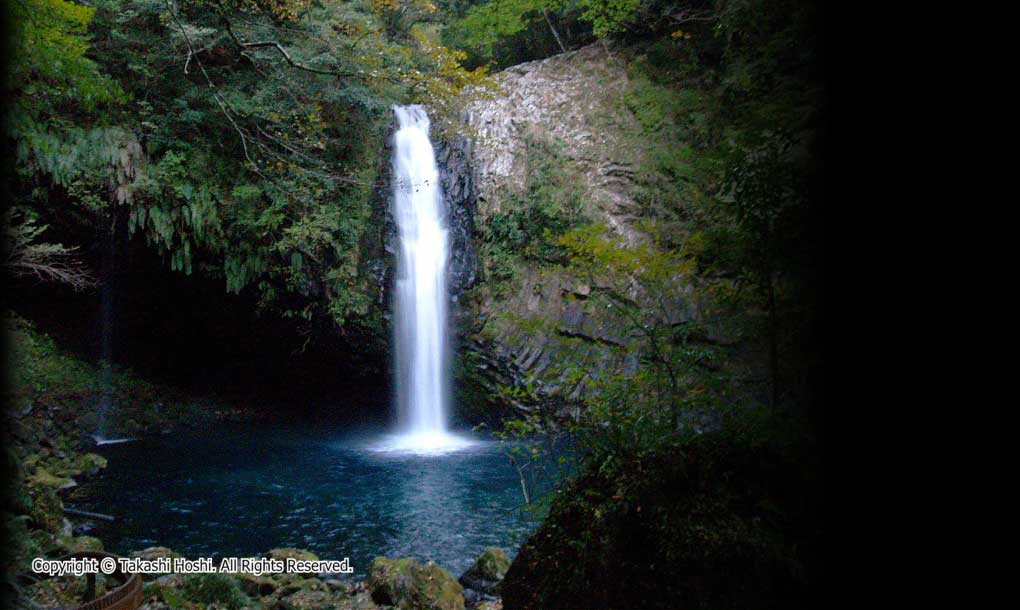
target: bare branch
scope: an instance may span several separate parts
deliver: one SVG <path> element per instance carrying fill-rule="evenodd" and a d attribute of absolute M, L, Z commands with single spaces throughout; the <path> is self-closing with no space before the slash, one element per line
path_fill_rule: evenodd
<path fill-rule="evenodd" d="M 77 257 L 78 247 L 69 248 L 60 244 L 35 242 L 37 236 L 45 230 L 45 226 L 37 227 L 30 219 L 15 223 L 10 213 L 6 219 L 6 255 L 2 264 L 9 275 L 16 278 L 33 277 L 39 281 L 66 284 L 77 292 L 95 286 L 97 282 L 91 272 Z"/>
<path fill-rule="evenodd" d="M 704 22 L 716 20 L 717 15 L 709 9 L 695 9 L 685 8 L 667 16 L 676 23 L 681 24 L 691 22 Z"/>
<path fill-rule="evenodd" d="M 220 5 L 221 12 L 220 17 L 228 34 L 235 44 L 241 49 L 264 48 L 272 48 L 279 52 L 288 64 L 297 69 L 311 73 L 341 78 L 350 77 L 365 78 L 364 74 L 317 68 L 305 65 L 295 61 L 285 47 L 275 40 L 256 42 L 245 42 L 240 39 L 233 30 L 231 21 L 227 17 L 222 5 Z M 400 79 L 383 74 L 382 78 L 400 84 Z"/>
<path fill-rule="evenodd" d="M 177 25 L 183 37 L 188 48 L 188 59 L 185 65 L 185 74 L 187 74 L 188 65 L 193 57 L 206 81 L 218 106 L 240 137 L 245 157 L 255 172 L 260 176 L 265 178 L 250 155 L 247 143 L 248 137 L 234 119 L 226 104 L 222 99 L 215 85 L 209 76 L 201 60 L 197 55 L 187 31 L 169 0 L 164 0 L 167 10 Z"/>

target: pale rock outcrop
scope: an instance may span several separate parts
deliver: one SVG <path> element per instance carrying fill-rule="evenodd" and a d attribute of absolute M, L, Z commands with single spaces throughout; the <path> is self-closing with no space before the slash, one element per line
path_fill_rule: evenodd
<path fill-rule="evenodd" d="M 502 189 L 521 191 L 524 186 L 527 169 L 524 147 L 530 134 L 563 144 L 565 157 L 576 166 L 584 180 L 583 186 L 596 208 L 602 210 L 606 224 L 632 240 L 637 237 L 630 224 L 634 217 L 634 201 L 630 191 L 639 153 L 636 148 L 621 145 L 620 131 L 634 128 L 634 118 L 627 112 L 621 112 L 620 103 L 628 88 L 628 79 L 624 62 L 613 57 L 604 45 L 594 44 L 575 51 L 512 67 L 494 76 L 501 90 L 496 96 L 476 100 L 466 105 L 461 116 L 472 137 L 471 171 L 480 222 L 499 211 Z"/>

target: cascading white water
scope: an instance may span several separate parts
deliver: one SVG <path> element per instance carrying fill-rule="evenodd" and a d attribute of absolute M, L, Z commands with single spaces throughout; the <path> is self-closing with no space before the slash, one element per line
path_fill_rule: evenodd
<path fill-rule="evenodd" d="M 395 292 L 395 329 L 396 337 L 397 389 L 401 434 L 386 447 L 391 449 L 429 452 L 450 450 L 464 446 L 468 441 L 449 433 L 447 429 L 447 279 L 448 243 L 442 196 L 434 151 L 429 139 L 429 117 L 421 106 L 394 107 L 400 127 L 394 137 L 394 212 L 400 241 Z"/>

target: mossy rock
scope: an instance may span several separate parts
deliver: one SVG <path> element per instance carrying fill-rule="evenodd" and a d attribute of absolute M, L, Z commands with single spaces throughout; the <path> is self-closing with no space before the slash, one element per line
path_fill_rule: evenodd
<path fill-rule="evenodd" d="M 271 578 L 264 575 L 260 576 L 244 573 L 236 574 L 236 576 L 243 591 L 248 595 L 254 597 L 262 597 L 272 594 L 278 587 L 277 583 Z"/>
<path fill-rule="evenodd" d="M 371 594 L 367 591 L 358 591 L 349 594 L 343 598 L 342 606 L 343 610 L 375 610 L 379 608 L 371 598 Z"/>
<path fill-rule="evenodd" d="M 176 558 L 182 556 L 166 547 L 148 547 L 140 551 L 132 551 L 129 556 L 133 558 L 137 558 L 149 561 L 164 558 Z M 142 578 L 146 581 L 159 579 L 170 573 L 163 572 L 161 573 L 143 573 Z"/>
<path fill-rule="evenodd" d="M 22 462 L 22 467 L 29 471 L 34 470 L 36 466 L 38 466 L 41 460 L 41 456 L 37 453 L 32 453 L 25 458 Z"/>
<path fill-rule="evenodd" d="M 299 591 L 323 591 L 328 589 L 327 585 L 317 578 L 302 578 L 288 582 L 280 587 L 282 596 L 286 596 Z"/>
<path fill-rule="evenodd" d="M 186 577 L 181 592 L 186 600 L 208 605 L 215 604 L 220 607 L 229 610 L 239 610 L 243 608 L 257 608 L 262 605 L 248 597 L 241 588 L 239 581 L 233 577 L 223 574 L 201 574 Z"/>
<path fill-rule="evenodd" d="M 51 533 L 59 533 L 63 527 L 64 521 L 62 503 L 55 493 L 55 488 L 48 485 L 34 485 L 29 487 L 29 496 L 31 500 L 30 516 L 37 527 Z"/>
<path fill-rule="evenodd" d="M 30 531 L 27 524 L 28 519 L 24 516 L 17 516 L 7 513 L 3 514 L 10 543 L 8 554 L 11 565 L 16 566 L 24 566 L 26 572 L 31 559 L 44 555 L 44 550 L 47 545 L 36 539 L 43 533 L 38 530 Z"/>
<path fill-rule="evenodd" d="M 143 600 L 146 606 L 153 608 L 165 607 L 177 610 L 193 605 L 187 601 L 182 590 L 185 577 L 175 574 L 162 577 L 154 582 L 145 585 L 143 589 Z"/>
<path fill-rule="evenodd" d="M 306 550 L 294 548 L 276 548 L 265 553 L 265 557 L 273 559 L 284 560 L 291 558 L 299 560 L 317 561 L 319 558 L 316 554 Z"/>
<path fill-rule="evenodd" d="M 30 484 L 48 487 L 55 489 L 60 489 L 74 482 L 72 479 L 55 475 L 43 468 L 38 468 L 34 474 L 30 478 Z"/>
<path fill-rule="evenodd" d="M 183 588 L 188 576 L 186 575 L 174 573 L 170 573 L 157 577 L 151 585 L 152 587 L 160 587 L 172 589 L 179 589 Z"/>
<path fill-rule="evenodd" d="M 79 472 L 95 475 L 100 470 L 106 468 L 108 462 L 106 458 L 94 453 L 88 453 L 78 457 L 75 461 L 74 468 Z"/>
<path fill-rule="evenodd" d="M 274 606 L 274 609 L 285 610 L 325 610 L 334 609 L 338 610 L 343 607 L 342 598 L 331 592 L 327 591 L 315 591 L 301 590 L 280 599 Z"/>
<path fill-rule="evenodd" d="M 7 510 L 14 514 L 21 515 L 29 515 L 33 504 L 29 488 L 23 484 L 22 479 L 12 479 L 13 484 L 8 488 Z"/>
<path fill-rule="evenodd" d="M 138 610 L 176 610 L 176 609 L 158 600 L 150 600 L 141 604 L 138 608 Z"/>
<path fill-rule="evenodd" d="M 104 551 L 103 542 L 99 539 L 91 536 L 81 536 L 73 537 L 60 536 L 57 540 L 58 545 L 69 553 L 85 551 Z"/>
<path fill-rule="evenodd" d="M 393 606 L 402 610 L 464 610 L 463 587 L 447 572 L 433 563 L 422 564 L 411 558 L 391 559 L 377 557 L 370 566 L 367 584 L 372 593 L 372 598 L 376 603 Z"/>
<path fill-rule="evenodd" d="M 510 566 L 510 561 L 504 551 L 496 547 L 491 547 L 484 550 L 474 563 L 461 577 L 459 581 L 464 587 L 487 593 L 494 593 L 498 587 L 498 583 L 502 580 Z"/>

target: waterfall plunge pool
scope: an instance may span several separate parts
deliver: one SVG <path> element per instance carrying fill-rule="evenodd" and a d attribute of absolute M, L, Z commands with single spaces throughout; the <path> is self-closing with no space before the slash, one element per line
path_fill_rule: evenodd
<path fill-rule="evenodd" d="M 511 555 L 538 524 L 537 516 L 523 507 L 519 477 L 495 440 L 457 436 L 471 443 L 450 453 L 424 455 L 388 447 L 382 431 L 361 431 L 355 434 L 312 428 L 236 426 L 207 431 L 175 434 L 95 448 L 110 461 L 102 474 L 73 490 L 68 505 L 119 517 L 114 523 L 98 522 L 88 533 L 102 538 L 108 551 L 124 555 L 151 546 L 165 546 L 190 558 L 254 557 L 278 546 L 309 549 L 324 559 L 350 558 L 357 578 L 362 578 L 374 556 L 407 556 L 434 561 L 458 577 L 488 545 L 501 547 Z"/>
<path fill-rule="evenodd" d="M 521 480 L 499 444 L 448 430 L 447 241 L 444 205 L 426 111 L 420 106 L 393 107 L 400 127 L 395 133 L 393 209 L 400 239 L 395 286 L 395 345 L 399 426 L 395 433 L 343 433 L 309 429 L 236 428 L 115 443 L 97 437 L 98 451 L 110 461 L 101 477 L 73 490 L 72 502 L 87 510 L 119 516 L 115 523 L 99 523 L 90 532 L 102 538 L 108 550 L 122 555 L 151 546 L 165 546 L 189 558 L 253 557 L 277 547 L 295 547 L 313 551 L 323 559 L 340 560 L 349 556 L 356 577 L 363 576 L 374 556 L 405 557 L 434 561 L 455 575 L 463 573 L 486 546 L 499 546 L 512 555 L 537 523 L 537 514 L 524 508 Z"/>

